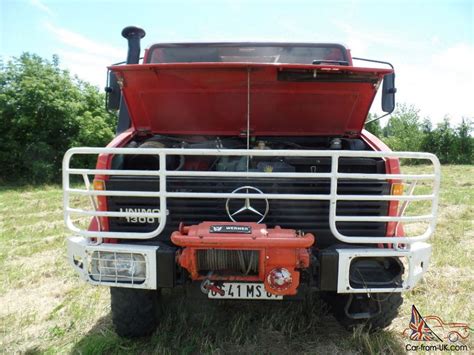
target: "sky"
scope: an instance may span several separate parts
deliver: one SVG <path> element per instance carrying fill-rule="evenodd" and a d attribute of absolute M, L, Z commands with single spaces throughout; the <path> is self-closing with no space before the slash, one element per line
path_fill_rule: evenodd
<path fill-rule="evenodd" d="M 354 56 L 390 61 L 396 68 L 397 102 L 411 104 L 418 108 L 422 117 L 429 117 L 435 123 L 448 116 L 454 125 L 459 123 L 462 117 L 474 117 L 474 0 L 388 1 L 379 0 L 283 1 L 247 1 L 241 0 L 200 1 L 42 0 L 0 0 L 0 55 L 5 61 L 28 50 L 50 60 L 53 54 L 59 55 L 61 67 L 101 88 L 105 86 L 106 66 L 124 60 L 126 56 L 127 44 L 120 34 L 123 27 L 134 25 L 144 28 L 147 34 L 142 43 L 142 49 L 158 42 L 232 41 L 337 42 L 350 48 Z M 376 98 L 371 112 L 380 113 L 380 99 Z"/>

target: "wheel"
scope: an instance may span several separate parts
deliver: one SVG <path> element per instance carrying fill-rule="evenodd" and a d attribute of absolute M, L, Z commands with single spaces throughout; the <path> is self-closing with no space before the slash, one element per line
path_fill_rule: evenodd
<path fill-rule="evenodd" d="M 351 295 L 330 293 L 324 293 L 322 298 L 328 305 L 338 322 L 348 329 L 361 325 L 369 331 L 374 331 L 382 329 L 391 324 L 392 320 L 397 317 L 399 308 L 403 304 L 403 299 L 401 293 L 379 293 L 371 294 L 369 299 L 366 294 Z"/>
<path fill-rule="evenodd" d="M 129 338 L 146 336 L 151 334 L 156 328 L 158 321 L 159 300 L 160 292 L 155 290 L 148 290 L 125 288 L 113 287 L 110 289 L 111 297 L 111 305 L 112 319 L 116 332 L 119 336 Z"/>

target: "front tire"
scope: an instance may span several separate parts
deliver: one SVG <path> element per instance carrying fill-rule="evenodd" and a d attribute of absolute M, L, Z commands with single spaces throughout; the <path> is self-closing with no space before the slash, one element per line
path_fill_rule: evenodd
<path fill-rule="evenodd" d="M 133 338 L 147 336 L 153 333 L 158 323 L 159 298 L 160 294 L 157 290 L 148 290 L 125 288 L 113 287 L 110 289 L 111 297 L 111 304 L 112 320 L 117 334 L 122 337 Z"/>

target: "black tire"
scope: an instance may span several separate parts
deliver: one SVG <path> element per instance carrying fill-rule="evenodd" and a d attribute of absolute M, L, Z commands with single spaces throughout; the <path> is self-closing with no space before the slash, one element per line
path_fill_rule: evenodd
<path fill-rule="evenodd" d="M 158 321 L 159 300 L 160 292 L 155 290 L 148 290 L 125 288 L 113 287 L 110 289 L 111 297 L 111 304 L 112 320 L 117 334 L 122 337 L 133 338 L 147 336 L 153 333 L 156 328 Z"/>
<path fill-rule="evenodd" d="M 350 295 L 330 293 L 327 293 L 321 296 L 328 305 L 338 322 L 346 328 L 350 330 L 358 326 L 363 326 L 366 330 L 375 331 L 382 329 L 390 325 L 393 320 L 397 317 L 399 309 L 403 302 L 403 299 L 401 293 L 381 293 L 371 294 L 372 302 L 371 300 L 372 305 L 378 304 L 375 309 L 380 309 L 374 316 L 368 319 L 356 319 L 349 317 L 346 313 L 345 308 L 349 299 Z"/>

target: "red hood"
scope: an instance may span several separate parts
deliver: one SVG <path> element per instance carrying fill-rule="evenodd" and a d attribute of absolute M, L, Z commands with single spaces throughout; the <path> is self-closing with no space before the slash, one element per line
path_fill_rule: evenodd
<path fill-rule="evenodd" d="M 148 64 L 116 66 L 111 67 L 123 85 L 123 92 L 134 128 L 164 134 L 237 135 L 245 133 L 249 116 L 251 134 L 256 136 L 307 135 L 335 135 L 356 134 L 361 131 L 379 84 L 385 74 L 392 70 L 321 65 L 225 63 L 176 63 L 172 64 Z"/>

